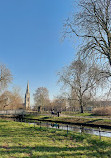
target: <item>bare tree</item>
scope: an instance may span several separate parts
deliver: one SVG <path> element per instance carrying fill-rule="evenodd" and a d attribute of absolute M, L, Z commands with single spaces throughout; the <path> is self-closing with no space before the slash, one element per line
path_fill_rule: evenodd
<path fill-rule="evenodd" d="M 65 35 L 68 34 L 73 34 L 84 39 L 82 45 L 81 50 L 83 57 L 94 57 L 98 60 L 99 59 L 103 59 L 103 58 L 107 59 L 107 64 L 108 62 L 111 67 L 111 0 L 80 0 L 78 6 L 78 12 L 77 12 L 66 20 L 66 22 L 64 26 L 65 28 Z M 109 76 L 111 76 L 111 74 L 108 69 L 106 72 Z"/>
<path fill-rule="evenodd" d="M 21 109 L 22 108 L 23 109 L 24 108 L 23 104 L 23 100 L 18 90 L 19 89 L 15 89 L 15 87 L 13 92 L 7 91 L 4 92 L 0 97 L 0 109 L 3 110 L 8 110 L 11 109 L 9 110 L 17 109 Z"/>
<path fill-rule="evenodd" d="M 33 95 L 34 97 L 35 106 L 39 107 L 40 109 L 42 107 L 45 111 L 45 107 L 49 102 L 49 93 L 47 89 L 48 88 L 42 87 L 41 87 L 37 88 L 37 89 Z"/>
<path fill-rule="evenodd" d="M 21 93 L 21 89 L 19 87 L 15 86 L 14 88 L 13 86 L 13 91 L 10 93 L 12 93 L 11 98 L 11 104 L 13 109 L 24 109 L 23 103 L 23 99 Z"/>
<path fill-rule="evenodd" d="M 9 96 L 12 94 L 8 91 L 5 91 L 0 97 L 0 110 L 8 109 L 6 108 L 9 107 Z"/>
<path fill-rule="evenodd" d="M 76 94 L 77 99 L 79 103 L 81 111 L 81 113 L 83 113 L 84 101 L 84 99 L 89 97 L 89 99 L 93 96 L 96 89 L 98 84 L 98 86 L 104 82 L 104 80 L 102 80 L 102 76 L 97 74 L 99 74 L 99 68 L 94 64 L 95 65 L 90 65 L 88 62 L 86 65 L 86 62 L 81 61 L 80 58 L 73 62 L 72 62 L 70 66 L 65 68 L 62 72 L 59 73 L 60 77 L 60 82 L 63 82 L 64 85 L 70 87 L 72 90 L 74 94 Z"/>
<path fill-rule="evenodd" d="M 0 90 L 3 89 L 8 86 L 9 82 L 10 84 L 12 80 L 12 75 L 9 69 L 4 65 L 0 65 Z"/>

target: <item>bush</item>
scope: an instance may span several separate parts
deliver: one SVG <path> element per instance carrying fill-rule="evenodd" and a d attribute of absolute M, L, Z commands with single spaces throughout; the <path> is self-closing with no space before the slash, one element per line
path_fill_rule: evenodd
<path fill-rule="evenodd" d="M 107 116 L 111 115 L 111 107 L 109 106 L 105 107 L 103 107 L 95 108 L 93 110 L 93 114 L 103 116 Z"/>

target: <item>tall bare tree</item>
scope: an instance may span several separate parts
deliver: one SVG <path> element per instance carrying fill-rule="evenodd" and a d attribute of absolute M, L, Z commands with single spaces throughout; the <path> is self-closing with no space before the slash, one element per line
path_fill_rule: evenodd
<path fill-rule="evenodd" d="M 12 79 L 12 75 L 10 71 L 6 66 L 1 64 L 0 67 L 0 90 L 6 88 L 7 87 L 10 82 L 11 84 Z"/>
<path fill-rule="evenodd" d="M 79 37 L 83 38 L 83 43 L 81 48 L 83 57 L 95 57 L 97 60 L 105 58 L 107 61 L 111 67 L 111 0 L 80 0 L 78 6 L 78 12 L 77 12 L 66 20 L 65 27 L 65 33 L 68 34 L 75 35 Z M 105 72 L 111 76 L 111 73 L 108 70 Z"/>
<path fill-rule="evenodd" d="M 70 87 L 74 94 L 76 94 L 76 97 L 79 103 L 81 111 L 81 113 L 83 113 L 84 99 L 89 97 L 90 98 L 93 94 L 94 96 L 95 89 L 96 91 L 97 85 L 103 84 L 104 80 L 102 80 L 102 76 L 100 75 L 98 75 L 100 70 L 99 69 L 95 64 L 93 65 L 91 65 L 88 63 L 81 61 L 80 58 L 75 61 L 72 62 L 70 66 L 65 68 L 62 72 L 59 73 L 60 77 L 60 82 L 63 82 L 64 85 Z M 72 97 L 71 99 L 73 99 Z"/>
<path fill-rule="evenodd" d="M 45 104 L 46 106 L 49 102 L 49 93 L 47 89 L 48 88 L 42 87 L 41 87 L 37 88 L 37 89 L 33 95 L 34 97 L 35 106 L 39 107 L 40 109 L 42 107 L 45 111 Z"/>

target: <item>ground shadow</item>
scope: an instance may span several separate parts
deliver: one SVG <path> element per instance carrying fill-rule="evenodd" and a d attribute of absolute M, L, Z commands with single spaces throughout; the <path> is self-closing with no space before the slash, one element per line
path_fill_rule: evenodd
<path fill-rule="evenodd" d="M 74 147 L 61 147 L 42 145 L 36 145 L 32 147 L 26 146 L 14 146 L 10 147 L 6 146 L 0 146 L 0 153 L 2 156 L 6 154 L 7 151 L 9 155 L 24 153 L 26 153 L 30 156 L 29 157 L 37 158 L 37 156 L 37 154 L 41 152 L 41 156 L 38 156 L 38 157 L 42 157 L 46 158 L 51 157 L 49 158 L 54 157 L 56 158 L 56 156 L 67 157 L 73 157 L 80 156 L 84 155 L 91 158 L 92 157 L 97 157 L 101 158 L 108 157 L 110 158 L 111 156 L 111 148 L 108 148 L 110 149 L 106 151 L 105 149 L 108 145 L 110 147 L 111 144 L 100 141 L 97 142 L 96 140 L 89 140 L 89 145 Z M 33 154 L 34 153 L 35 153 L 35 155 Z M 46 154 L 47 153 L 49 154 Z M 33 151 L 33 153 L 32 152 Z"/>

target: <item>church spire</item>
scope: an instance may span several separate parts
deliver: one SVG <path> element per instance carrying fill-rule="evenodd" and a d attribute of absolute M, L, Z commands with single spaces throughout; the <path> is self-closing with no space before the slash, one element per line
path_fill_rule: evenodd
<path fill-rule="evenodd" d="M 25 97 L 25 109 L 28 110 L 30 109 L 30 96 L 29 87 L 29 83 L 28 81 L 27 85 Z"/>
<path fill-rule="evenodd" d="M 26 93 L 29 93 L 29 82 L 28 80 L 27 87 Z"/>

